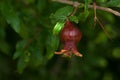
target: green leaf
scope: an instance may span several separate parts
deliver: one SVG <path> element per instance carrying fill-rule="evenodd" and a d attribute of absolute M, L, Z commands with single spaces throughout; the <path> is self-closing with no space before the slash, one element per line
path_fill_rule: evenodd
<path fill-rule="evenodd" d="M 83 22 L 87 20 L 85 19 L 87 19 L 89 15 L 89 11 L 87 10 L 85 11 L 81 13 L 80 13 L 78 17 L 79 21 Z"/>
<path fill-rule="evenodd" d="M 74 16 L 71 16 L 69 17 L 70 21 L 74 21 L 72 22 L 78 23 L 79 21 L 78 17 Z"/>
<path fill-rule="evenodd" d="M 20 57 L 18 61 L 17 68 L 18 72 L 21 74 L 28 64 L 30 60 L 31 53 L 27 50 L 23 52 L 21 57 Z"/>
<path fill-rule="evenodd" d="M 65 22 L 61 22 L 63 21 L 59 22 L 61 21 L 57 22 L 55 26 L 54 25 L 53 33 L 54 35 L 58 35 L 61 30 L 64 26 Z"/>
<path fill-rule="evenodd" d="M 106 4 L 110 7 L 120 7 L 120 0 L 111 0 Z"/>
<path fill-rule="evenodd" d="M 86 3 L 92 3 L 94 1 L 92 0 L 85 0 Z"/>
<path fill-rule="evenodd" d="M 19 58 L 19 60 L 17 66 L 17 71 L 21 74 L 27 65 L 27 63 L 25 62 L 23 57 Z"/>
<path fill-rule="evenodd" d="M 29 38 L 28 30 L 25 24 L 21 22 L 20 26 L 20 30 L 19 34 L 22 38 L 27 39 Z"/>
<path fill-rule="evenodd" d="M 30 59 L 31 53 L 27 50 L 23 52 L 25 53 L 23 54 L 24 56 L 23 55 L 24 59 L 24 60 L 26 63 L 30 61 Z"/>
<path fill-rule="evenodd" d="M 31 45 L 29 50 L 31 51 L 31 57 L 30 66 L 33 67 L 37 67 L 43 63 L 43 48 L 41 46 L 43 45 L 38 43 L 34 42 L 36 43 L 34 43 Z"/>
<path fill-rule="evenodd" d="M 9 3 L 1 2 L 0 5 L 0 9 L 2 14 L 6 20 L 8 24 L 10 24 L 13 29 L 18 33 L 19 33 L 20 29 L 20 21 L 18 17 L 11 4 Z"/>
<path fill-rule="evenodd" d="M 85 3 L 84 8 L 86 12 L 88 10 L 88 6 L 90 2 L 91 4 L 92 0 L 85 0 Z"/>
<path fill-rule="evenodd" d="M 16 44 L 16 51 L 13 56 L 13 59 L 16 59 L 20 57 L 23 53 L 24 48 L 27 42 L 25 41 L 27 40 L 23 40 L 19 42 Z"/>
<path fill-rule="evenodd" d="M 55 14 L 51 14 L 50 18 L 52 18 L 56 20 L 57 21 L 65 21 L 67 16 L 68 16 L 72 13 L 73 9 L 74 8 L 70 6 L 66 6 L 66 7 L 61 8 L 56 11 Z"/>
<path fill-rule="evenodd" d="M 24 52 L 20 51 L 16 51 L 13 56 L 13 59 L 18 59 L 16 58 L 20 57 L 20 55 Z"/>
<path fill-rule="evenodd" d="M 47 59 L 51 59 L 53 57 L 54 53 L 58 48 L 59 44 L 59 40 L 58 36 L 55 36 L 51 34 L 51 35 L 48 36 L 46 45 L 47 49 L 46 59 L 47 57 Z"/>

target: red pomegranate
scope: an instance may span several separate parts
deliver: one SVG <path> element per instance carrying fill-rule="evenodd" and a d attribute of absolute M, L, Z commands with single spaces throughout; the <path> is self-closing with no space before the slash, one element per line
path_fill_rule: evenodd
<path fill-rule="evenodd" d="M 76 25 L 71 22 L 72 21 L 67 20 L 64 26 L 64 27 L 60 33 L 60 37 L 62 44 L 63 42 L 64 48 L 59 52 L 55 52 L 55 54 L 63 54 L 64 56 L 71 57 L 72 53 L 76 55 L 77 56 L 82 57 L 82 54 L 78 52 L 77 47 L 76 49 L 77 44 L 81 39 L 82 35 L 81 31 L 78 29 Z"/>

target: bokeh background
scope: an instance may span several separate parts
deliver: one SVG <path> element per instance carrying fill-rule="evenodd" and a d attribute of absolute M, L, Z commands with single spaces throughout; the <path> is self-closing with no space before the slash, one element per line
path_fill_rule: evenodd
<path fill-rule="evenodd" d="M 60 15 L 62 14 L 65 16 L 67 11 L 64 11 L 64 9 L 60 10 L 62 8 L 69 5 L 63 4 L 49 0 L 0 0 L 0 80 L 120 80 L 120 17 L 114 15 L 110 13 L 99 10 L 97 10 L 97 16 L 103 25 L 105 29 L 105 31 L 109 34 L 110 38 L 108 37 L 102 29 L 99 24 L 96 23 L 96 26 L 94 26 L 94 16 L 93 9 L 88 9 L 89 15 L 85 13 L 84 12 L 84 7 L 79 8 L 76 14 L 77 18 L 79 17 L 78 23 L 78 27 L 79 27 L 83 34 L 82 39 L 79 43 L 78 46 L 78 51 L 80 51 L 83 55 L 82 59 L 73 55 L 71 58 L 65 58 L 60 55 L 54 55 L 55 50 L 56 51 L 61 51 L 59 50 L 63 47 L 59 39 L 59 35 L 53 35 L 53 29 L 55 25 L 58 21 L 53 18 L 51 18 L 51 15 L 55 15 L 53 14 L 59 9 Z M 120 12 L 120 1 L 118 0 L 97 0 L 97 4 L 101 6 L 108 7 L 109 7 Z M 78 1 L 83 3 L 86 1 L 82 0 L 78 0 Z M 56 19 L 62 17 L 57 15 Z M 83 19 L 86 18 L 85 20 Z M 76 18 L 75 21 L 77 20 Z"/>

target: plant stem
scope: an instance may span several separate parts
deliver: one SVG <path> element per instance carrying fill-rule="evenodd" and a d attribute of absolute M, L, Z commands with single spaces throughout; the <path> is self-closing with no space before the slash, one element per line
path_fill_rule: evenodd
<path fill-rule="evenodd" d="M 117 11 L 110 8 L 99 6 L 96 5 L 96 9 L 108 12 L 113 14 L 117 16 L 120 16 L 120 12 Z M 83 3 L 80 3 L 76 1 L 75 2 L 68 0 L 53 0 L 51 1 L 62 3 L 71 5 L 75 7 L 77 6 L 78 8 L 79 5 L 83 5 Z M 94 8 L 94 6 L 92 5 L 88 5 L 88 8 Z"/>

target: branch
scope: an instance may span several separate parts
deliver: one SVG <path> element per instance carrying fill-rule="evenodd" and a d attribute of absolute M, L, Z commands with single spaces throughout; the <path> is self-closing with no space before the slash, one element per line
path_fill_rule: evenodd
<path fill-rule="evenodd" d="M 53 0 L 51 1 L 62 3 L 71 5 L 75 7 L 78 7 L 80 5 L 85 5 L 82 3 L 80 3 L 76 1 L 75 2 L 68 0 Z M 108 12 L 113 14 L 117 16 L 120 16 L 120 12 L 117 11 L 110 8 L 103 7 L 99 6 L 96 5 L 96 9 Z M 94 8 L 94 6 L 92 5 L 88 5 L 89 8 Z"/>

